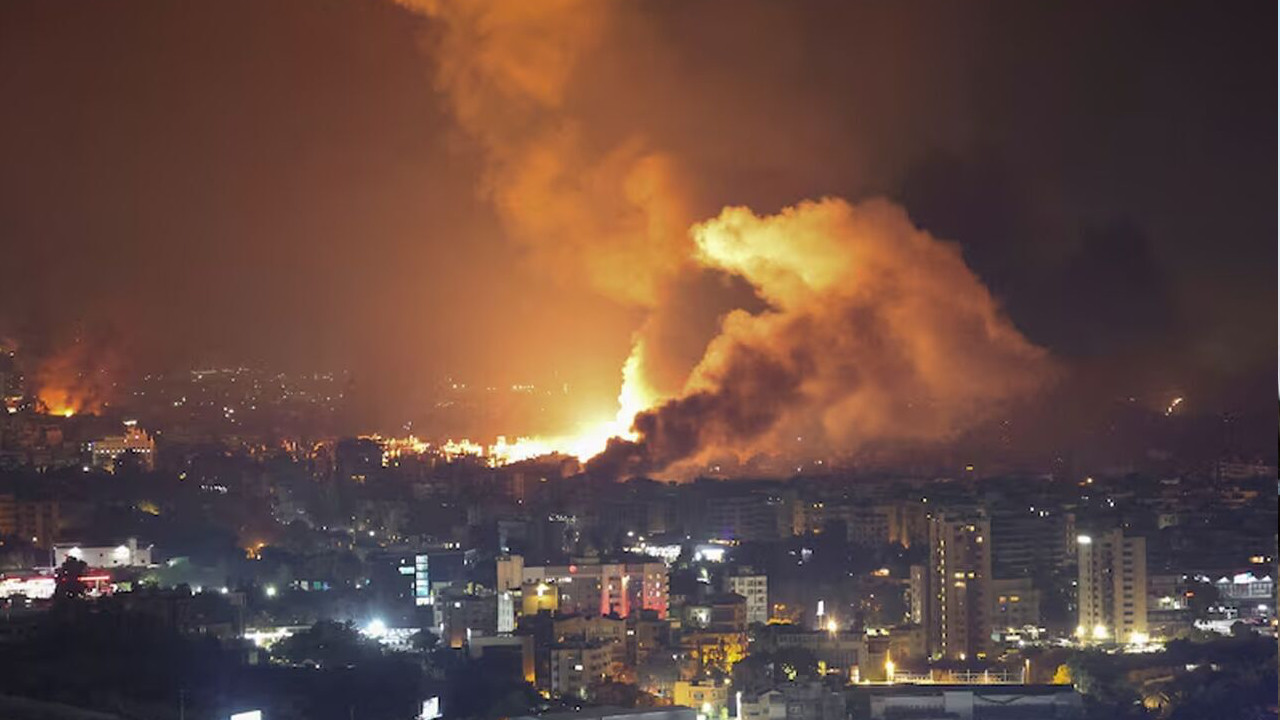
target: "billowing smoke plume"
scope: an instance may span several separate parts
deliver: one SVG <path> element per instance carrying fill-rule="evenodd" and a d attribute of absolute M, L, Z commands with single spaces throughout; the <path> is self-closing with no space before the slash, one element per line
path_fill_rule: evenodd
<path fill-rule="evenodd" d="M 992 296 L 963 262 L 958 246 L 936 240 L 913 226 L 900 208 L 880 199 L 854 206 L 837 199 L 805 203 L 763 219 L 744 208 L 732 208 L 693 229 L 699 262 L 740 276 L 755 287 L 770 309 L 754 315 L 741 310 L 728 314 L 681 396 L 638 415 L 635 421 L 638 441 L 617 441 L 593 463 L 597 470 L 626 473 L 661 471 L 677 463 L 721 456 L 788 455 L 802 441 L 805 453 L 850 453 L 867 444 L 921 444 L 946 440 L 988 418 L 997 409 L 1040 388 L 1051 371 L 1046 353 L 1026 340 L 1001 313 Z"/>
<path fill-rule="evenodd" d="M 716 219 L 694 226 L 676 160 L 650 148 L 639 134 L 605 146 L 584 139 L 585 111 L 572 101 L 574 74 L 604 38 L 615 5 L 597 0 L 480 0 L 470 1 L 400 0 L 434 20 L 430 48 L 438 64 L 437 86 L 449 96 L 459 126 L 481 147 L 487 163 L 484 187 L 510 234 L 543 267 L 649 313 L 626 364 L 621 406 L 634 423 L 635 441 L 615 440 L 592 467 L 617 472 L 650 472 L 721 455 L 789 454 L 800 437 L 807 450 L 850 450 L 876 442 L 931 442 L 944 440 L 1042 384 L 1049 360 L 1014 329 L 954 248 L 915 229 L 900 209 L 884 200 L 853 206 L 837 199 L 804 204 L 764 219 L 743 208 L 728 208 Z M 682 282 L 707 271 L 739 278 L 768 306 L 763 312 L 730 311 L 691 372 L 663 354 L 662 337 L 680 337 Z"/>
<path fill-rule="evenodd" d="M 687 230 L 693 219 L 685 205 L 673 159 L 648 147 L 640 135 L 626 137 L 604 150 L 588 146 L 581 118 L 568 105 L 567 91 L 578 66 L 600 40 L 610 19 L 611 3 L 594 0 L 482 0 L 470 1 L 400 0 L 404 4 L 439 22 L 442 31 L 430 45 L 438 65 L 437 84 L 449 97 L 458 124 L 481 146 L 486 158 L 485 191 L 497 209 L 511 237 L 528 249 L 539 266 L 572 282 L 586 282 L 609 298 L 644 307 L 655 307 L 667 281 L 685 265 L 689 247 Z"/>

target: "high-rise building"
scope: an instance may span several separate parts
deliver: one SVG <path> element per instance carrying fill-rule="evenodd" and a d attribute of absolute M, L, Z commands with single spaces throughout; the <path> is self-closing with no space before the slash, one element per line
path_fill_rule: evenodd
<path fill-rule="evenodd" d="M 1125 535 L 1119 528 L 1100 534 L 1079 536 L 1077 544 L 1078 558 L 1078 635 L 1082 641 L 1101 642 L 1143 642 L 1147 636 L 1147 575 L 1145 538 Z"/>
<path fill-rule="evenodd" d="M 930 614 L 929 609 L 929 568 L 923 565 L 911 565 L 910 570 L 910 575 L 907 588 L 908 599 L 908 619 L 911 624 L 924 625 Z"/>
<path fill-rule="evenodd" d="M 990 611 L 991 555 L 989 551 L 990 521 L 982 511 L 941 512 L 931 519 L 930 531 L 929 624 L 931 653 L 935 656 L 961 660 L 985 657 L 990 646 L 991 626 Z"/>
<path fill-rule="evenodd" d="M 1002 507 L 991 512 L 991 551 L 994 576 L 1004 579 L 1036 577 L 1068 565 L 1074 548 L 1067 544 L 1067 527 L 1074 525 L 1074 518 L 1068 514 L 1034 506 L 1020 505 L 1016 507 Z"/>

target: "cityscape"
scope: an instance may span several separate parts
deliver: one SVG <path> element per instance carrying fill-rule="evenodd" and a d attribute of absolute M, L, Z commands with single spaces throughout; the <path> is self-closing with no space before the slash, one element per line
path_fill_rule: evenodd
<path fill-rule="evenodd" d="M 89 4 L 16 1 L 0 7 L 0 98 L 0 217 L 0 717 L 22 720 L 1257 720 L 1280 718 L 1280 450 L 1272 406 L 1274 178 L 1276 47 L 1269 20 L 1200 3 L 1101 7 L 852 3 L 371 0 Z"/>

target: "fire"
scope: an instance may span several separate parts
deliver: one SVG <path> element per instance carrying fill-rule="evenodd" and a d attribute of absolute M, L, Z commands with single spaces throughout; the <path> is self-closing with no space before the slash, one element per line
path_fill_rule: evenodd
<path fill-rule="evenodd" d="M 72 392 L 65 388 L 41 388 L 37 394 L 38 404 L 47 414 L 65 417 L 71 417 L 81 412 L 95 413 L 101 409 L 97 404 L 85 402 L 81 399 L 74 396 Z"/>
<path fill-rule="evenodd" d="M 632 427 L 635 416 L 656 404 L 659 399 L 644 381 L 642 369 L 643 342 L 637 340 L 623 367 L 623 383 L 617 400 L 619 408 L 615 416 L 610 419 L 586 423 L 577 433 L 557 436 L 537 437 L 521 437 L 510 443 L 502 436 L 492 445 L 475 454 L 485 456 L 492 465 L 503 465 L 554 454 L 570 455 L 584 462 L 602 452 L 613 437 L 634 440 L 638 438 Z"/>
<path fill-rule="evenodd" d="M 108 375 L 109 369 L 116 359 L 110 349 L 99 344 L 77 339 L 41 361 L 34 374 L 36 399 L 40 409 L 48 414 L 69 417 L 79 414 L 97 414 L 103 410 L 111 390 Z"/>

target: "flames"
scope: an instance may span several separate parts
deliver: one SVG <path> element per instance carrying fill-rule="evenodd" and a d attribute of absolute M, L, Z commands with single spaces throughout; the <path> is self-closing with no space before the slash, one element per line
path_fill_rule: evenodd
<path fill-rule="evenodd" d="M 43 412 L 68 418 L 78 414 L 98 414 L 104 409 L 109 395 L 110 385 L 105 376 L 105 367 L 84 342 L 77 341 L 62 348 L 40 362 L 34 375 L 37 405 Z"/>
<path fill-rule="evenodd" d="M 493 445 L 483 446 L 463 440 L 459 442 L 451 441 L 444 446 L 457 448 L 458 454 L 482 456 L 492 465 L 504 465 L 556 454 L 571 456 L 585 462 L 603 452 L 612 440 L 619 438 L 635 441 L 638 437 L 632 427 L 634 419 L 639 413 L 653 405 L 657 399 L 643 381 L 641 368 L 644 346 L 643 341 L 637 341 L 624 365 L 622 386 L 617 400 L 619 408 L 614 417 L 585 423 L 577 432 L 563 435 L 540 437 L 522 437 L 512 441 L 500 436 Z"/>
<path fill-rule="evenodd" d="M 901 209 L 884 199 L 854 205 L 839 199 L 804 202 L 770 217 L 736 206 L 698 224 L 689 182 L 678 159 L 650 146 L 639 132 L 584 141 L 592 121 L 590 99 L 574 95 L 576 74 L 592 52 L 602 47 L 619 6 L 594 0 L 476 0 L 472 2 L 400 0 L 435 23 L 427 44 L 437 66 L 436 83 L 451 103 L 455 119 L 485 157 L 484 191 L 511 237 L 548 271 L 641 313 L 643 319 L 625 363 L 618 412 L 564 436 L 525 438 L 472 448 L 498 465 L 556 452 L 592 460 L 589 466 L 611 474 L 655 472 L 721 457 L 845 453 L 876 446 L 903 446 L 943 442 L 1041 386 L 1054 370 L 1051 360 L 1013 327 L 955 247 L 915 228 Z M 764 309 L 733 308 L 711 331 L 700 359 L 683 360 L 657 338 L 675 326 L 693 327 L 689 309 L 674 289 L 689 277 L 705 275 L 747 285 Z"/>

